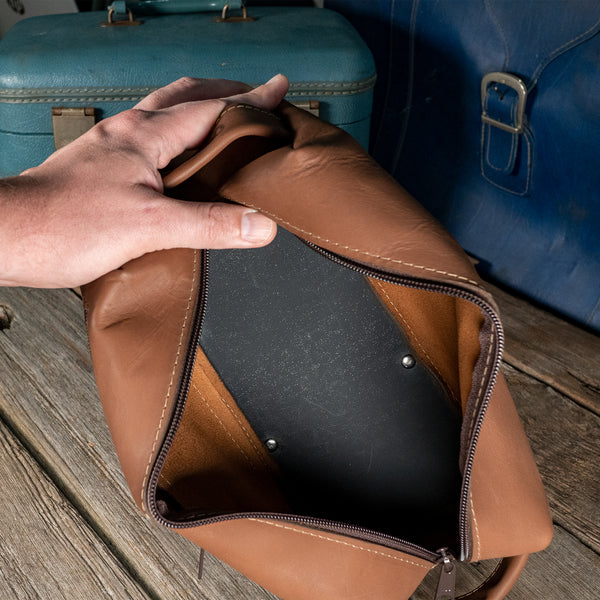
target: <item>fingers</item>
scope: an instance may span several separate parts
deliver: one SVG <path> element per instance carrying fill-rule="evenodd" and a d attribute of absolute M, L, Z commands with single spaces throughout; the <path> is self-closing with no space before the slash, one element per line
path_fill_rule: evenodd
<path fill-rule="evenodd" d="M 187 102 L 199 101 L 208 99 L 223 98 L 252 90 L 249 85 L 240 82 L 218 79 L 197 79 L 184 77 L 150 94 L 138 103 L 135 108 L 148 111 L 152 111 Z"/>
<path fill-rule="evenodd" d="M 274 110 L 283 99 L 287 92 L 289 87 L 289 83 L 286 77 L 282 74 L 278 74 L 266 83 L 250 91 L 227 98 L 227 103 L 245 103 L 269 110 Z"/>
<path fill-rule="evenodd" d="M 158 203 L 158 207 L 144 228 L 143 238 L 153 246 L 145 251 L 178 247 L 201 248 L 212 249 L 261 247 L 271 242 L 275 236 L 277 228 L 275 222 L 256 211 L 242 206 L 216 202 L 210 203 L 205 202 L 195 203 L 161 199 Z"/>
<path fill-rule="evenodd" d="M 208 134 L 217 118 L 227 105 L 235 103 L 245 103 L 269 110 L 274 109 L 283 99 L 288 89 L 288 80 L 282 75 L 277 75 L 268 82 L 251 91 L 224 98 L 190 102 L 170 106 L 160 110 L 149 112 L 136 110 L 128 118 L 138 119 L 139 123 L 129 125 L 130 138 L 154 154 L 152 161 L 158 169 L 165 167 L 172 159 L 188 149 L 198 147 Z"/>
<path fill-rule="evenodd" d="M 138 103 L 135 108 L 148 111 L 153 111 L 188 102 L 192 102 L 210 99 L 229 98 L 230 102 L 240 102 L 252 104 L 270 110 L 276 107 L 286 94 L 289 85 L 286 78 L 282 75 L 277 75 L 270 81 L 254 90 L 246 84 L 241 82 L 218 79 L 197 79 L 185 77 L 153 92 Z"/>

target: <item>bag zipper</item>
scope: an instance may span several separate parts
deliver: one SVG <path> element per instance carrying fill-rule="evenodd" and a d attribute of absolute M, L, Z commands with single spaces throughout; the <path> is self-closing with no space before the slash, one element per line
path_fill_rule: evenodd
<path fill-rule="evenodd" d="M 201 271 L 197 309 L 172 420 L 154 465 L 148 487 L 148 507 L 153 517 L 164 526 L 173 529 L 183 529 L 243 518 L 280 520 L 326 531 L 338 533 L 398 550 L 433 563 L 444 564 L 440 578 L 447 587 L 450 582 L 450 572 L 445 570 L 449 560 L 453 565 L 455 560 L 446 547 L 434 552 L 420 546 L 392 536 L 368 529 L 322 519 L 275 513 L 233 513 L 178 523 L 165 519 L 160 512 L 155 501 L 159 476 L 181 421 L 188 393 L 204 318 L 208 291 L 209 250 L 201 250 Z M 466 560 L 469 555 L 470 547 L 467 533 L 470 480 L 476 445 L 485 413 L 498 372 L 503 345 L 503 339 L 501 323 L 493 308 L 484 300 L 475 294 L 451 285 L 427 281 L 421 281 L 376 270 L 331 252 L 306 240 L 301 240 L 308 246 L 330 260 L 363 275 L 387 282 L 427 291 L 435 291 L 467 300 L 477 305 L 489 315 L 498 333 L 498 341 L 494 365 L 485 395 L 480 405 L 472 435 L 464 471 L 460 505 L 459 534 L 461 549 L 461 560 Z M 455 596 L 442 596 L 438 600 L 446 600 Z"/>
<path fill-rule="evenodd" d="M 439 579 L 435 597 L 434 600 L 455 600 L 456 572 L 456 563 L 454 558 L 447 548 L 442 548 L 437 551 L 440 556 L 438 562 L 441 566 Z"/>

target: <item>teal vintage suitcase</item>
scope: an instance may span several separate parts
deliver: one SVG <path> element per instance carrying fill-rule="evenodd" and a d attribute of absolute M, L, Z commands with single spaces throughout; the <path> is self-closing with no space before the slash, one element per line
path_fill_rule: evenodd
<path fill-rule="evenodd" d="M 126 3 L 112 3 L 118 9 L 109 16 L 105 11 L 38 17 L 24 20 L 11 29 L 0 43 L 0 176 L 14 175 L 43 161 L 59 145 L 88 128 L 93 121 L 111 116 L 132 106 L 151 91 L 182 76 L 231 79 L 258 85 L 280 72 L 288 76 L 291 83 L 288 99 L 318 113 L 324 119 L 343 128 L 367 147 L 375 70 L 373 59 L 365 44 L 345 18 L 335 12 L 314 7 L 248 7 L 247 14 L 253 20 L 244 20 L 242 10 L 234 10 L 235 2 L 220 2 L 220 7 L 230 4 L 224 19 L 221 10 L 181 14 L 144 14 L 149 8 L 155 13 L 171 3 L 139 1 L 127 3 L 126 9 L 132 8 L 131 18 L 123 8 Z M 187 0 L 183 6 L 206 4 L 215 7 L 220 1 Z M 175 9 L 183 4 L 180 0 L 170 4 Z"/>

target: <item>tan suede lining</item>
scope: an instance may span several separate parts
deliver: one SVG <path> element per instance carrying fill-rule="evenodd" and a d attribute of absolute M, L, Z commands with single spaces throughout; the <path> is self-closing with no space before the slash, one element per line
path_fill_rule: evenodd
<path fill-rule="evenodd" d="M 479 308 L 468 301 L 443 294 L 405 287 L 369 278 L 369 283 L 405 331 L 415 351 L 445 386 L 464 412 L 470 394 L 474 369 L 480 353 L 479 332 L 483 323 L 483 316 Z"/>
<path fill-rule="evenodd" d="M 186 404 L 181 421 L 165 464 L 160 475 L 159 486 L 170 494 L 188 513 L 209 514 L 213 513 L 255 511 L 285 511 L 287 506 L 277 486 L 277 467 L 241 412 L 200 348 L 197 354 Z"/>

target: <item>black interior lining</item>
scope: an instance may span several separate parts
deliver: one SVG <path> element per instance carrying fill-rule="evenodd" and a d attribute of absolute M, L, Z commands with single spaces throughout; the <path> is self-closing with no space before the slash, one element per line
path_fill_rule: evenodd
<path fill-rule="evenodd" d="M 281 228 L 274 243 L 264 248 L 249 250 L 223 250 L 211 252 L 207 304 L 200 345 L 240 408 L 280 468 L 283 490 L 295 514 L 348 522 L 432 547 L 456 539 L 461 479 L 459 469 L 460 412 L 431 372 L 421 362 L 401 329 L 361 275 L 330 261 Z M 410 354 L 416 361 L 409 369 L 402 360 Z"/>

